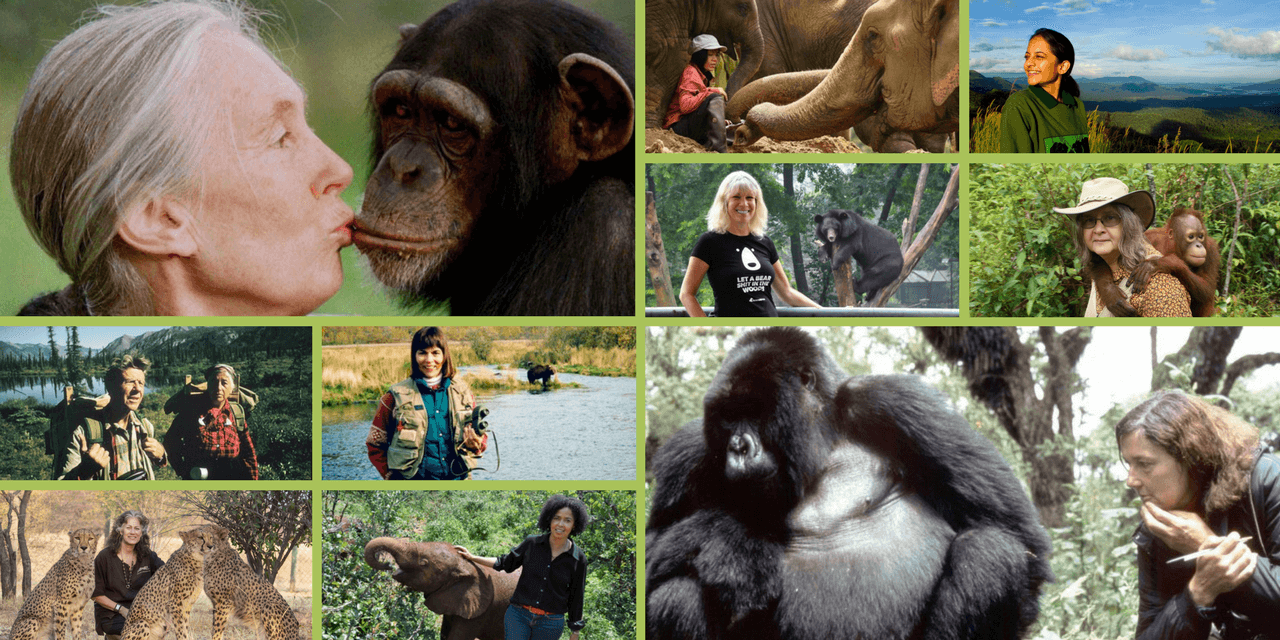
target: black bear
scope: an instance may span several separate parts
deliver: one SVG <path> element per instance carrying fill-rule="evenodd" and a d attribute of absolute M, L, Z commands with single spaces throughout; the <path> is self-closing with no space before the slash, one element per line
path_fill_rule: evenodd
<path fill-rule="evenodd" d="M 527 376 L 529 384 L 533 384 L 541 378 L 543 390 L 547 389 L 548 384 L 555 372 L 552 367 L 545 365 L 533 365 L 528 369 Z"/>
<path fill-rule="evenodd" d="M 892 233 L 863 218 L 860 214 L 847 210 L 831 210 L 826 214 L 815 215 L 814 220 L 817 225 L 816 234 L 831 264 L 833 272 L 852 257 L 862 269 L 862 277 L 854 281 L 855 302 L 861 301 L 861 294 L 866 293 L 866 301 L 872 301 L 881 289 L 895 280 L 901 272 L 903 265 L 903 258 L 896 239 Z"/>

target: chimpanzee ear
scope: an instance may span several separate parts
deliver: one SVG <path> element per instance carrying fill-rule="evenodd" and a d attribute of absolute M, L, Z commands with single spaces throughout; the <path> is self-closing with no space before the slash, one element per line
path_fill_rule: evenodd
<path fill-rule="evenodd" d="M 419 25 L 411 23 L 406 23 L 398 27 L 400 38 L 398 45 L 403 46 L 406 42 L 410 40 L 418 33 Z"/>
<path fill-rule="evenodd" d="M 576 151 L 577 161 L 595 161 L 604 159 L 625 148 L 632 139 L 634 124 L 634 101 L 633 94 L 621 77 L 608 63 L 587 54 L 575 53 L 563 58 L 558 65 L 562 81 L 561 92 L 569 120 L 569 134 Z"/>

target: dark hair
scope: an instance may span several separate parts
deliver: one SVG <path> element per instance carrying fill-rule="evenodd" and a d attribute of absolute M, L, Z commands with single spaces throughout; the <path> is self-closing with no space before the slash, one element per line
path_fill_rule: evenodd
<path fill-rule="evenodd" d="M 1070 74 L 1075 69 L 1075 52 L 1072 43 L 1062 34 L 1054 30 L 1046 28 L 1038 28 L 1028 40 L 1041 37 L 1046 41 L 1052 53 L 1059 63 L 1065 61 L 1070 62 L 1070 66 L 1066 73 L 1062 74 L 1061 81 L 1061 89 L 1072 96 L 1080 97 L 1080 88 Z"/>
<path fill-rule="evenodd" d="M 443 378 L 452 379 L 458 374 L 452 360 L 446 337 L 440 327 L 424 327 L 415 332 L 411 341 L 411 352 L 410 357 L 411 369 L 414 376 L 421 377 L 426 377 L 419 369 L 416 358 L 416 353 L 420 350 L 432 347 L 439 347 L 442 351 L 444 356 L 442 370 Z"/>
<path fill-rule="evenodd" d="M 132 354 L 126 354 L 115 358 L 105 372 L 104 377 L 104 381 L 108 388 L 123 383 L 124 379 L 124 371 L 128 369 L 136 369 L 145 372 L 151 363 L 148 359 L 140 355 Z"/>
<path fill-rule="evenodd" d="M 130 518 L 137 518 L 144 531 L 139 541 L 134 547 L 136 556 L 139 561 L 143 561 L 150 556 L 149 520 L 142 512 L 135 510 L 126 510 L 113 521 L 113 525 L 109 535 L 106 547 L 113 554 L 118 552 L 123 536 L 121 529 Z"/>
<path fill-rule="evenodd" d="M 1258 429 L 1227 411 L 1177 390 L 1166 390 L 1158 392 L 1125 415 L 1115 426 L 1116 443 L 1131 433 L 1140 433 L 1167 452 L 1187 468 L 1192 483 L 1200 492 L 1201 504 L 1207 513 L 1223 511 L 1236 503 L 1246 491 L 1254 461 L 1254 449 L 1259 441 Z"/>
<path fill-rule="evenodd" d="M 582 532 L 591 519 L 586 506 L 580 499 L 557 494 L 549 498 L 544 505 L 539 516 L 537 526 L 544 531 L 549 531 L 552 518 L 561 509 L 567 507 L 572 511 L 574 519 L 573 527 L 569 535 L 572 536 Z"/>
<path fill-rule="evenodd" d="M 705 64 L 711 49 L 703 49 L 692 54 L 690 62 L 702 75 L 707 86 L 710 87 L 714 79 L 714 74 L 706 71 Z"/>

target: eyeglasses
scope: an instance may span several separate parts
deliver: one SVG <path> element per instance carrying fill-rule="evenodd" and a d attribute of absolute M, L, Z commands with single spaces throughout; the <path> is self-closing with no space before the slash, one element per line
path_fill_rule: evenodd
<path fill-rule="evenodd" d="M 1082 215 L 1077 218 L 1079 225 L 1085 229 L 1093 229 L 1100 220 L 1105 227 L 1113 228 L 1121 226 L 1121 218 L 1119 214 L 1113 212 L 1107 213 L 1100 217 L 1088 215 Z"/>

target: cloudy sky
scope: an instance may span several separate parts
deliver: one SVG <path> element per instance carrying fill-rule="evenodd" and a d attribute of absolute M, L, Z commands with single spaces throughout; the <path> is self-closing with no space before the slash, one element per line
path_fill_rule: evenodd
<path fill-rule="evenodd" d="M 147 332 L 160 330 L 168 327 L 92 327 L 82 326 L 77 329 L 81 346 L 98 350 L 123 335 L 131 335 L 135 337 Z M 46 326 L 36 327 L 0 327 L 0 341 L 16 344 L 39 344 L 48 346 L 48 330 Z M 55 337 L 61 354 L 67 340 L 66 328 L 58 325 L 55 329 Z"/>
<path fill-rule="evenodd" d="M 1263 82 L 1280 78 L 1280 0 L 1195 0 L 1146 2 L 1125 0 L 969 0 L 970 68 L 986 75 L 1020 74 L 1028 36 L 1042 26 L 1064 33 L 1076 48 L 1075 77 L 1138 76 L 1157 82 Z"/>

